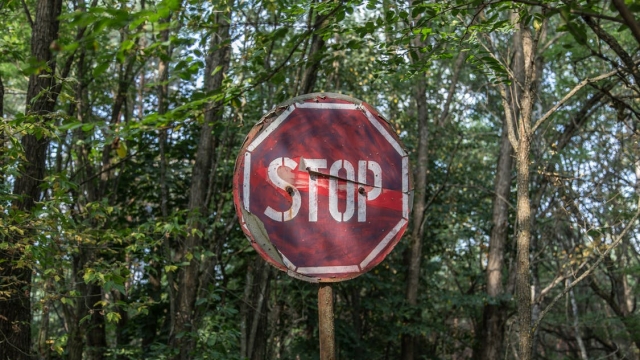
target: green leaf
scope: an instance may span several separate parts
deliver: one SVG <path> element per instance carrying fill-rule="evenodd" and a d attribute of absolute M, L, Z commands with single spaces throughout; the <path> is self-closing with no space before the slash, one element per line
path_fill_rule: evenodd
<path fill-rule="evenodd" d="M 285 75 L 281 72 L 277 72 L 272 78 L 272 83 L 276 85 L 282 84 L 286 79 Z"/>
<path fill-rule="evenodd" d="M 93 73 L 93 77 L 96 78 L 103 74 L 108 68 L 109 68 L 110 64 L 109 62 L 104 62 L 99 64 L 94 68 Z"/>
<path fill-rule="evenodd" d="M 121 320 L 121 316 L 119 313 L 115 312 L 110 312 L 106 314 L 106 318 L 108 322 L 116 323 L 120 321 L 118 320 Z"/>
<path fill-rule="evenodd" d="M 60 300 L 62 304 L 69 305 L 73 305 L 73 300 L 70 299 L 66 297 L 61 297 Z"/>
<path fill-rule="evenodd" d="M 135 44 L 132 40 L 128 39 L 124 41 L 123 41 L 120 48 L 122 49 L 120 50 L 126 51 L 132 49 Z"/>
<path fill-rule="evenodd" d="M 79 46 L 79 42 L 73 42 L 63 46 L 65 52 L 72 52 L 76 50 Z"/>
<path fill-rule="evenodd" d="M 113 288 L 120 292 L 122 294 L 126 294 L 126 290 L 123 284 L 118 283 L 114 283 L 113 286 Z"/>
<path fill-rule="evenodd" d="M 353 39 L 347 43 L 347 47 L 353 50 L 356 50 L 361 48 L 361 42 L 357 40 Z"/>
<path fill-rule="evenodd" d="M 283 27 L 281 28 L 280 28 L 273 33 L 273 39 L 276 40 L 282 38 L 289 32 L 289 28 L 287 27 Z"/>
<path fill-rule="evenodd" d="M 76 122 L 72 122 L 65 124 L 64 124 L 58 127 L 59 130 L 66 131 L 73 130 L 83 126 L 83 123 L 78 121 L 74 121 Z"/>
<path fill-rule="evenodd" d="M 220 65 L 218 66 L 212 71 L 211 76 L 215 75 L 216 74 L 220 71 L 221 71 L 223 67 Z"/>
<path fill-rule="evenodd" d="M 87 284 L 95 280 L 96 276 L 95 272 L 91 269 L 87 269 L 85 272 L 84 276 L 83 274 L 83 279 Z"/>
<path fill-rule="evenodd" d="M 162 5 L 166 6 L 169 10 L 174 11 L 179 10 L 181 5 L 181 0 L 163 0 Z"/>
<path fill-rule="evenodd" d="M 109 293 L 111 290 L 114 284 L 112 281 L 106 281 L 104 285 L 104 291 L 107 293 Z"/>

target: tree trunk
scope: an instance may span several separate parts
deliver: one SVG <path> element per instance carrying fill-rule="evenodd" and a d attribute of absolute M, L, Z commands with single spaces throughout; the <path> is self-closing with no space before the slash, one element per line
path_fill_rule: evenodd
<path fill-rule="evenodd" d="M 179 261 L 189 263 L 179 270 L 175 320 L 174 331 L 170 340 L 172 347 L 179 349 L 179 355 L 175 358 L 183 360 L 191 358 L 196 344 L 188 333 L 195 330 L 194 306 L 198 292 L 198 273 L 200 265 L 196 257 L 191 257 L 194 251 L 198 251 L 202 245 L 202 219 L 206 214 L 208 206 L 205 202 L 211 176 L 212 162 L 216 147 L 216 140 L 213 130 L 216 123 L 222 119 L 221 103 L 210 104 L 206 110 L 194 165 L 189 200 L 188 234 L 183 245 L 177 252 Z M 234 1 L 230 0 L 225 6 L 224 11 L 215 14 L 215 24 L 218 30 L 211 35 L 210 46 L 210 51 L 205 72 L 205 91 L 210 92 L 221 88 L 224 73 L 229 65 L 229 24 L 227 20 Z M 222 66 L 222 70 L 213 73 L 218 66 Z"/>
<path fill-rule="evenodd" d="M 243 295 L 243 299 L 241 307 L 240 340 L 240 356 L 244 358 L 248 358 L 248 343 L 250 324 L 248 320 L 251 316 L 251 310 L 250 312 L 253 285 L 254 279 L 254 267 L 250 264 L 247 268 L 245 279 L 245 286 Z"/>
<path fill-rule="evenodd" d="M 508 235 L 508 222 L 509 200 L 511 189 L 511 178 L 513 150 L 507 134 L 507 122 L 503 123 L 494 189 L 495 193 L 492 208 L 492 226 L 489 244 L 489 250 L 486 269 L 487 293 L 490 299 L 484 306 L 481 332 L 478 338 L 478 342 L 480 349 L 476 358 L 486 360 L 499 359 L 503 349 L 504 329 L 508 314 L 508 310 L 505 300 L 501 298 L 504 294 L 502 275 L 504 267 L 504 253 Z"/>
<path fill-rule="evenodd" d="M 89 310 L 90 318 L 88 321 L 88 327 L 85 333 L 87 340 L 86 359 L 93 360 L 101 360 L 105 358 L 105 351 L 107 346 L 106 339 L 106 333 L 103 307 L 97 303 L 102 300 L 102 287 L 95 284 L 88 284 L 87 287 L 88 291 L 85 303 Z"/>
<path fill-rule="evenodd" d="M 4 96 L 5 92 L 4 85 L 2 81 L 2 77 L 0 77 L 0 118 L 3 118 L 4 120 Z M 3 130 L 1 135 L 0 135 L 4 141 L 4 130 Z M 1 144 L 0 142 L 0 146 L 4 146 L 4 142 L 2 142 Z"/>
<path fill-rule="evenodd" d="M 313 92 L 317 79 L 317 74 L 325 45 L 325 41 L 322 35 L 318 34 L 318 30 L 326 26 L 327 22 L 326 17 L 317 15 L 316 16 L 313 27 L 314 31 L 312 38 L 308 56 L 306 68 L 303 75 L 299 92 L 295 95 L 300 95 Z M 312 16 L 312 9 L 309 13 L 310 19 Z"/>
<path fill-rule="evenodd" d="M 40 360 L 48 360 L 50 357 L 50 347 L 47 343 L 49 335 L 50 307 L 52 303 L 50 300 L 45 300 L 42 306 L 42 313 L 41 317 L 40 326 L 38 330 L 38 337 L 36 341 L 37 346 L 38 358 Z M 52 292 L 52 278 L 47 279 L 44 287 L 45 293 L 45 297 Z"/>
<path fill-rule="evenodd" d="M 325 41 L 321 35 L 314 33 L 312 39 L 308 57 L 307 66 L 302 79 L 300 91 L 298 95 L 305 94 L 313 92 L 317 79 L 317 73 L 319 68 L 323 50 L 325 45 Z M 326 24 L 326 19 L 315 26 L 316 31 Z"/>
<path fill-rule="evenodd" d="M 635 145 L 635 149 L 636 159 L 634 165 L 634 170 L 636 178 L 635 183 L 635 188 L 636 196 L 640 197 L 640 124 L 637 122 L 633 122 L 633 133 L 631 137 L 632 141 Z"/>
<path fill-rule="evenodd" d="M 638 154 L 638 158 L 635 162 L 635 174 L 636 178 L 635 185 L 635 190 L 637 195 L 640 196 L 640 136 L 637 135 L 639 130 L 640 130 L 638 125 L 634 122 L 635 127 L 634 130 L 634 136 L 636 147 L 636 154 Z"/>
<path fill-rule="evenodd" d="M 268 301 L 270 275 L 273 270 L 269 265 L 261 259 L 255 259 L 262 265 L 254 267 L 259 270 L 258 276 L 259 282 L 253 286 L 252 291 L 253 296 L 250 300 L 253 305 L 253 311 L 249 334 L 247 341 L 247 358 L 253 360 L 263 360 L 266 352 L 266 338 L 258 334 L 258 329 L 263 335 L 267 327 L 266 321 L 267 319 L 267 299 Z M 256 301 L 252 302 L 254 298 Z"/>
<path fill-rule="evenodd" d="M 516 31 L 512 38 L 514 51 L 511 67 L 515 80 L 509 91 L 503 90 L 503 103 L 505 118 L 503 122 L 499 153 L 494 188 L 495 193 L 492 205 L 492 227 L 490 235 L 486 274 L 487 288 L 487 295 L 492 299 L 484 306 L 481 331 L 478 341 L 479 352 L 476 358 L 485 360 L 500 359 L 504 344 L 504 328 L 509 309 L 504 302 L 498 299 L 504 295 L 502 272 L 504 268 L 504 252 L 508 237 L 508 222 L 509 200 L 511 189 L 511 173 L 513 165 L 514 148 L 509 139 L 509 122 L 520 117 L 520 107 L 518 102 L 522 97 L 523 90 L 521 86 L 525 80 L 525 75 L 522 38 L 521 31 Z M 518 15 L 514 11 L 511 15 L 511 21 L 515 23 L 518 21 Z"/>
<path fill-rule="evenodd" d="M 574 289 L 571 289 L 569 293 L 571 307 L 571 311 L 573 319 L 573 324 L 574 336 L 578 345 L 580 351 L 580 355 L 582 360 L 588 360 L 588 356 L 579 328 L 579 319 L 578 308 L 577 303 L 575 298 Z M 567 285 L 565 286 L 570 287 L 571 285 L 571 280 L 569 277 L 566 281 Z"/>
<path fill-rule="evenodd" d="M 63 304 L 65 319 L 69 328 L 69 334 L 66 349 L 69 360 L 81 360 L 83 357 L 85 328 L 79 323 L 88 313 L 88 308 L 81 299 L 77 299 L 75 308 L 71 308 Z M 79 190 L 85 194 L 89 201 L 96 198 L 93 184 L 88 180 L 92 178 L 94 173 L 89 158 L 89 150 L 87 145 L 84 140 L 85 136 L 84 131 L 77 129 L 74 134 L 74 138 L 79 139 L 76 151 L 78 155 L 78 161 L 82 170 L 80 178 L 84 184 Z M 77 64 L 77 75 L 78 81 L 75 94 L 76 116 L 81 123 L 85 122 L 89 107 L 87 103 L 88 99 L 87 90 L 86 66 L 85 65 L 86 54 L 85 49 L 82 49 Z M 73 256 L 72 278 L 75 290 L 82 294 L 86 293 L 86 285 L 83 280 L 81 258 L 84 254 L 82 248 L 78 254 Z"/>
<path fill-rule="evenodd" d="M 530 158 L 531 143 L 533 135 L 531 121 L 536 90 L 535 67 L 536 43 L 528 26 L 521 22 L 520 27 L 525 78 L 524 80 L 522 98 L 520 102 L 520 115 L 518 119 L 518 139 L 516 155 L 517 183 L 517 212 L 516 216 L 518 228 L 517 243 L 516 293 L 517 315 L 519 326 L 519 355 L 521 360 L 530 360 L 532 353 L 532 340 L 531 325 L 532 309 L 530 271 L 530 252 L 532 225 L 530 196 L 529 192 Z"/>
<path fill-rule="evenodd" d="M 267 340 L 265 337 L 260 335 L 265 333 L 268 325 L 268 305 L 270 289 L 269 284 L 273 270 L 270 265 L 260 258 L 255 258 L 248 267 L 244 292 L 241 319 L 241 357 L 253 360 L 265 359 Z M 276 323 L 271 325 L 275 327 Z"/>
<path fill-rule="evenodd" d="M 126 65 L 121 65 L 115 97 L 111 111 L 109 124 L 114 130 L 121 121 L 124 107 L 129 89 L 134 80 L 134 64 L 136 60 L 136 56 L 130 56 L 127 61 Z M 114 171 L 112 161 L 112 151 L 120 146 L 121 139 L 116 136 L 111 143 L 105 143 L 102 153 L 102 166 L 100 174 L 100 186 L 97 190 L 99 199 L 109 194 L 108 187 L 113 184 L 113 177 Z"/>
<path fill-rule="evenodd" d="M 88 302 L 90 318 L 85 334 L 86 338 L 86 358 L 90 360 L 101 360 L 105 358 L 105 350 L 107 346 L 105 317 L 102 305 L 96 304 L 103 299 L 102 287 L 95 282 L 84 287 L 85 292 L 80 293 L 90 301 Z M 90 203 L 104 200 L 109 204 L 113 203 L 115 188 L 118 180 L 114 177 L 113 158 L 112 151 L 120 146 L 121 139 L 117 136 L 112 141 L 105 144 L 102 150 L 101 169 L 98 184 L 92 182 L 88 184 L 88 194 L 87 198 Z M 111 108 L 109 125 L 115 130 L 123 117 L 127 118 L 125 105 L 130 88 L 135 79 L 134 65 L 137 60 L 133 53 L 127 59 L 126 64 L 120 66 L 115 97 Z M 99 249 L 93 246 L 83 246 L 80 251 L 84 253 L 79 259 L 89 261 L 101 255 Z M 89 262 L 81 262 L 79 268 L 82 272 Z M 120 319 L 119 328 L 125 325 L 127 318 Z M 120 294 L 122 302 L 126 302 L 124 294 Z M 115 342 L 124 341 L 121 336 Z M 121 30 L 121 35 L 124 39 L 124 30 Z M 86 171 L 92 171 L 91 164 Z M 98 224 L 94 224 L 93 228 L 98 228 Z"/>
<path fill-rule="evenodd" d="M 4 158 L 6 138 L 5 137 L 5 131 L 4 108 L 4 95 L 5 91 L 1 75 L 0 78 L 0 131 L 0 191 L 4 192 L 5 180 L 4 169 L 5 163 Z"/>
<path fill-rule="evenodd" d="M 31 269 L 27 266 L 14 268 L 14 263 L 22 257 L 22 251 L 10 248 L 0 254 L 0 261 L 5 261 L 0 271 L 0 286 L 7 292 L 0 310 L 0 332 L 3 336 L 0 348 L 0 360 L 11 360 L 30 359 L 31 349 L 31 308 L 30 303 Z M 50 120 L 46 119 L 54 110 L 56 98 L 55 94 L 50 93 L 54 86 L 55 59 L 50 49 L 52 44 L 58 37 L 59 23 L 58 18 L 62 8 L 62 0 L 41 0 L 37 1 L 36 18 L 32 29 L 31 46 L 31 56 L 47 65 L 37 73 L 30 75 L 26 99 L 26 115 L 37 117 L 36 124 L 43 124 Z M 41 194 L 40 186 L 44 177 L 46 154 L 49 139 L 45 136 L 37 137 L 33 134 L 25 134 L 20 141 L 24 150 L 24 160 L 21 166 L 21 175 L 15 179 L 13 193 L 19 197 L 12 202 L 12 207 L 28 213 L 33 209 Z M 15 244 L 19 239 L 8 239 L 10 244 Z"/>
<path fill-rule="evenodd" d="M 517 195 L 517 221 L 518 225 L 517 248 L 517 261 L 516 288 L 517 314 L 519 325 L 519 354 L 521 360 L 529 360 L 531 357 L 531 346 L 532 340 L 531 331 L 531 298 L 529 249 L 531 238 L 531 214 L 529 194 L 529 161 L 530 139 L 521 131 L 519 140 L 519 145 L 516 158 L 517 168 L 517 184 L 518 188 Z"/>
<path fill-rule="evenodd" d="M 65 318 L 69 328 L 69 332 L 66 349 L 68 360 L 83 360 L 84 344 L 84 335 L 86 331 L 85 327 L 80 324 L 80 320 L 84 318 L 88 313 L 88 307 L 83 298 L 76 299 L 75 308 L 67 308 L 63 303 L 63 307 L 65 310 Z M 85 261 L 80 261 L 80 256 L 74 256 L 73 259 L 72 280 L 75 284 L 75 289 L 82 294 L 87 292 L 83 289 L 87 286 L 84 282 L 81 272 L 80 263 Z"/>
<path fill-rule="evenodd" d="M 640 196 L 640 159 L 638 159 L 635 164 L 635 176 L 636 174 L 635 189 L 636 193 Z M 637 154 L 640 154 L 640 139 L 638 139 L 636 148 L 638 149 Z"/>
<path fill-rule="evenodd" d="M 410 237 L 409 261 L 408 268 L 406 288 L 406 298 L 407 304 L 411 307 L 417 306 L 417 297 L 420 274 L 420 263 L 422 251 L 422 239 L 424 231 L 423 227 L 424 215 L 426 203 L 426 194 L 428 163 L 428 142 L 429 138 L 428 125 L 428 114 L 426 96 L 426 75 L 422 74 L 418 79 L 414 89 L 414 96 L 416 101 L 418 130 L 418 146 L 414 188 L 415 194 L 412 213 L 412 231 Z M 415 358 L 415 341 L 414 337 L 408 334 L 403 334 L 401 352 L 403 360 L 411 360 Z"/>
<path fill-rule="evenodd" d="M 32 33 L 31 46 L 31 55 L 49 66 L 51 71 L 49 72 L 45 69 L 41 69 L 39 73 L 30 76 L 27 94 L 26 111 L 27 115 L 37 116 L 39 124 L 48 121 L 47 117 L 55 108 L 55 94 L 48 93 L 54 86 L 55 60 L 50 50 L 50 45 L 57 39 L 59 24 L 57 18 L 61 11 L 61 0 L 38 0 L 36 19 Z M 24 175 L 17 178 L 14 185 L 14 193 L 21 197 L 12 204 L 19 209 L 28 211 L 32 209 L 41 196 L 39 187 L 44 176 L 45 158 L 48 140 L 44 135 L 38 139 L 34 134 L 27 134 L 22 137 L 21 143 L 25 152 L 25 161 L 22 166 Z"/>
<path fill-rule="evenodd" d="M 127 328 L 128 328 L 129 319 L 128 312 L 125 306 L 118 305 L 121 303 L 126 303 L 127 299 L 126 295 L 117 290 L 112 290 L 110 294 L 113 301 L 116 305 L 115 309 L 120 316 L 120 318 L 116 325 L 116 342 L 115 346 L 117 350 L 124 350 L 131 342 L 131 335 Z M 125 352 L 124 354 L 118 354 L 116 358 L 118 360 L 126 360 L 130 358 Z M 102 324 L 103 327 L 106 324 Z"/>
<path fill-rule="evenodd" d="M 169 217 L 168 205 L 169 199 L 169 192 L 167 182 L 167 167 L 166 150 L 168 135 L 168 129 L 164 128 L 159 130 L 159 149 L 160 157 L 159 161 L 160 179 L 160 207 L 163 220 L 167 221 Z M 159 57 L 158 72 L 158 79 L 161 85 L 157 86 L 158 106 L 158 114 L 162 115 L 166 114 L 168 107 L 168 103 L 167 99 L 169 91 L 169 66 L 168 62 L 172 54 L 172 47 L 170 43 L 165 51 L 163 48 L 164 56 Z M 165 273 L 168 285 L 167 289 L 169 300 L 169 323 L 171 328 L 169 329 L 170 337 L 174 333 L 174 329 L 176 309 L 176 304 L 174 272 L 169 271 Z M 169 236 L 163 236 L 163 248 L 165 259 L 170 265 L 173 259 L 171 245 L 171 240 Z M 160 32 L 160 38 L 163 43 L 169 42 L 170 29 L 168 28 Z M 170 14 L 165 21 L 167 24 L 171 22 L 172 15 Z M 147 341 L 149 343 L 155 339 L 150 337 Z M 152 331 L 155 335 L 155 324 Z M 160 296 L 160 290 L 157 295 Z"/>

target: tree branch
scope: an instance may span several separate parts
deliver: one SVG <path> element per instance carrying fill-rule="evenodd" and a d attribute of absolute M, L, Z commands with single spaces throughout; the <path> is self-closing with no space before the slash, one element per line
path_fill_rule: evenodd
<path fill-rule="evenodd" d="M 458 141 L 451 155 L 449 163 L 447 167 L 447 170 L 445 178 L 442 184 L 425 205 L 422 217 L 422 222 L 419 229 L 423 229 L 426 223 L 428 210 L 434 201 L 444 189 L 446 186 L 451 173 L 451 168 L 457 152 L 460 145 L 464 137 L 460 136 Z"/>
<path fill-rule="evenodd" d="M 615 6 L 623 19 L 625 24 L 628 26 L 636 40 L 640 45 L 640 24 L 636 20 L 625 4 L 624 0 L 612 0 L 613 5 Z"/>
<path fill-rule="evenodd" d="M 606 43 L 618 56 L 622 61 L 634 78 L 636 84 L 640 84 L 640 74 L 637 68 L 637 62 L 634 62 L 632 58 L 627 51 L 625 51 L 616 38 L 607 32 L 597 23 L 589 16 L 581 16 L 584 21 L 592 30 L 597 36 L 600 39 Z"/>
<path fill-rule="evenodd" d="M 31 28 L 33 29 L 34 23 L 31 16 L 30 12 L 26 3 L 25 0 L 21 0 L 26 16 Z"/>
<path fill-rule="evenodd" d="M 608 294 L 600 287 L 596 281 L 595 276 L 591 275 L 589 280 L 589 285 L 593 291 L 607 303 L 618 317 L 623 317 L 622 312 L 620 308 L 613 298 L 612 294 Z"/>
<path fill-rule="evenodd" d="M 568 273 L 563 275 L 558 275 L 552 282 L 543 289 L 541 291 L 539 295 L 535 300 L 534 302 L 537 303 L 541 303 L 545 296 L 557 285 L 567 279 L 571 277 L 573 275 Z"/>
<path fill-rule="evenodd" d="M 579 9 L 569 9 L 569 13 L 581 16 L 588 16 L 602 19 L 612 21 L 617 23 L 626 24 L 623 20 L 616 17 L 609 16 L 597 13 L 590 12 Z M 553 7 L 547 4 L 540 2 L 536 1 L 520 0 L 514 0 L 511 2 L 530 5 L 536 6 L 540 6 L 540 7 L 551 11 L 555 11 L 560 10 L 556 7 Z M 504 2 L 506 1 L 499 1 L 496 3 Z"/>
<path fill-rule="evenodd" d="M 505 121 L 507 122 L 508 136 L 509 141 L 516 154 L 517 152 L 518 139 L 516 135 L 514 118 L 507 96 L 506 89 L 504 84 L 499 84 L 498 87 L 500 93 L 505 114 Z"/>
<path fill-rule="evenodd" d="M 579 111 L 574 113 L 571 119 L 565 124 L 561 134 L 560 134 L 555 142 L 557 151 L 561 151 L 571 140 L 575 134 L 576 131 L 589 119 L 593 112 L 603 105 L 602 99 L 606 94 L 601 90 L 586 100 L 583 106 Z M 607 89 L 613 88 L 616 84 L 615 80 L 602 88 Z M 547 167 L 547 171 L 551 171 L 551 163 Z"/>
<path fill-rule="evenodd" d="M 607 256 L 609 253 L 621 243 L 625 235 L 633 228 L 636 221 L 640 216 L 640 196 L 637 205 L 637 210 L 633 217 L 622 231 L 613 242 L 596 260 L 591 267 L 590 267 L 577 278 L 559 294 L 554 298 L 551 302 L 540 314 L 538 319 L 530 331 L 532 335 L 536 330 L 545 316 L 555 305 L 563 297 L 573 288 L 579 283 L 592 273 Z"/>
<path fill-rule="evenodd" d="M 453 73 L 452 77 L 447 94 L 446 100 L 441 113 L 437 120 L 437 124 L 440 126 L 443 126 L 449 114 L 451 102 L 455 93 L 455 88 L 458 82 L 459 77 L 463 63 L 466 58 L 466 52 L 460 51 L 454 65 Z"/>
<path fill-rule="evenodd" d="M 532 129 L 532 132 L 535 132 L 538 127 L 552 115 L 563 105 L 581 89 L 588 84 L 596 82 L 610 77 L 619 73 L 619 70 L 615 70 L 610 72 L 609 72 L 593 78 L 589 78 L 584 80 L 579 83 L 572 89 L 555 105 L 550 109 L 538 120 L 537 120 Z"/>

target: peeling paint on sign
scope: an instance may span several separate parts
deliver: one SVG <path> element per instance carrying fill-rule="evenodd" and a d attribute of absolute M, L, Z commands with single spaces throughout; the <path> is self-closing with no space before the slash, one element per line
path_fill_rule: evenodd
<path fill-rule="evenodd" d="M 370 105 L 347 96 L 328 93 L 316 93 L 298 97 L 276 107 L 261 119 L 249 133 L 238 156 L 234 177 L 234 201 L 243 230 L 254 247 L 266 261 L 296 278 L 313 282 L 327 282 L 347 280 L 368 271 L 384 259 L 399 240 L 407 227 L 413 192 L 410 176 L 408 155 L 385 119 Z"/>

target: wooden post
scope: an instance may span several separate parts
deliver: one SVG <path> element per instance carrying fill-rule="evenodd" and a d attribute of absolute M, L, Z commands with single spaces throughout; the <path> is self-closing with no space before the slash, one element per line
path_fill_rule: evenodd
<path fill-rule="evenodd" d="M 333 296 L 333 291 L 331 283 L 321 283 L 318 292 L 318 304 L 319 326 L 320 350 L 320 360 L 335 360 L 335 334 L 334 319 Z"/>

